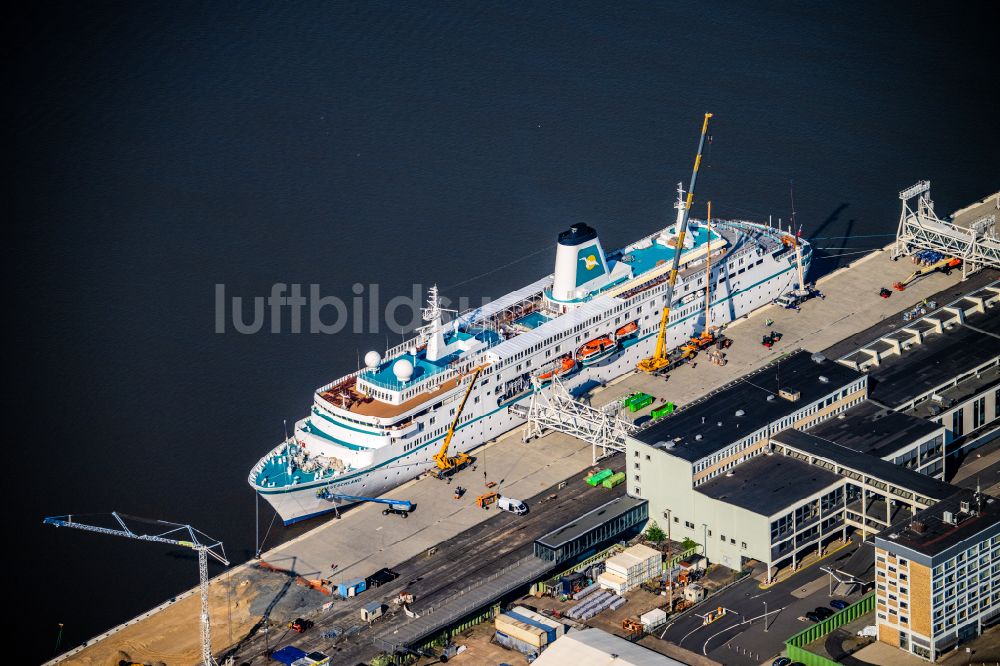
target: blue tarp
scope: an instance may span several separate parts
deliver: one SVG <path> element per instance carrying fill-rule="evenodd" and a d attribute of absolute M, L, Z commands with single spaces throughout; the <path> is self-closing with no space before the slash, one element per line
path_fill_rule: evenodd
<path fill-rule="evenodd" d="M 524 623 L 542 630 L 547 633 L 547 642 L 552 644 L 556 639 L 556 628 L 543 623 L 524 615 L 512 611 L 508 611 L 503 613 L 503 614 L 513 618 Z"/>
<path fill-rule="evenodd" d="M 293 662 L 306 656 L 307 653 L 293 646 L 288 646 L 272 653 L 272 659 L 290 666 Z"/>

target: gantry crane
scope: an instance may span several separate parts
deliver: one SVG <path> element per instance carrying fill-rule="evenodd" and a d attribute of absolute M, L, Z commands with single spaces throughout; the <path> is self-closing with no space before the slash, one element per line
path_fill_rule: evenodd
<path fill-rule="evenodd" d="M 439 479 L 447 478 L 472 462 L 472 458 L 462 451 L 453 457 L 448 457 L 448 451 L 465 405 L 476 381 L 486 365 L 481 365 L 474 369 L 468 385 L 439 451 L 434 457 L 436 467 L 430 472 Z"/>
<path fill-rule="evenodd" d="M 694 166 L 675 245 L 675 250 L 666 290 L 664 308 L 662 312 L 661 321 L 654 352 L 652 356 L 639 361 L 637 368 L 644 372 L 651 373 L 660 371 L 670 364 L 666 347 L 666 335 L 669 321 L 669 317 L 680 260 L 683 249 L 684 236 L 686 231 L 690 211 L 692 206 L 698 171 L 700 166 L 705 139 L 712 114 L 706 112 L 704 119 Z"/>
<path fill-rule="evenodd" d="M 130 520 L 147 523 L 165 528 L 165 531 L 153 534 L 138 534 L 128 527 L 123 516 L 114 511 L 111 515 L 118 525 L 118 529 L 77 522 L 72 515 L 45 518 L 42 523 L 60 527 L 69 527 L 97 533 L 125 537 L 145 541 L 169 544 L 194 549 L 198 554 L 201 603 L 201 649 L 203 666 L 216 666 L 211 651 L 211 643 L 208 588 L 208 559 L 209 555 L 227 567 L 230 562 L 226 559 L 222 541 L 216 541 L 189 525 L 185 525 L 159 520 L 144 519 L 127 516 Z M 183 536 L 185 532 L 189 539 L 172 539 L 171 535 Z M 206 543 L 199 541 L 199 535 L 205 539 Z"/>

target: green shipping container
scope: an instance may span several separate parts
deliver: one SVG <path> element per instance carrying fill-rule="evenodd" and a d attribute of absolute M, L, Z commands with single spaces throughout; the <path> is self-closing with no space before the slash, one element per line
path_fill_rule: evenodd
<path fill-rule="evenodd" d="M 609 477 L 613 476 L 613 471 L 609 469 L 604 469 L 586 479 L 586 483 L 594 488 Z"/>
<path fill-rule="evenodd" d="M 653 397 L 647 394 L 642 394 L 631 401 L 629 408 L 631 412 L 636 412 L 650 405 L 653 401 Z"/>
<path fill-rule="evenodd" d="M 671 414 L 675 409 L 675 405 L 670 402 L 665 402 L 651 411 L 651 416 L 654 418 L 659 418 L 666 415 Z"/>
<path fill-rule="evenodd" d="M 620 472 L 610 477 L 605 479 L 602 484 L 605 488 L 609 489 L 613 488 L 618 485 L 625 481 L 626 476 L 624 472 Z"/>

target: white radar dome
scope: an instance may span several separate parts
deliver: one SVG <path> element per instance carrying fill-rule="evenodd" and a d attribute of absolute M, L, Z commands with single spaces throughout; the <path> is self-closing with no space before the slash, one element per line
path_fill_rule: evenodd
<path fill-rule="evenodd" d="M 404 382 L 409 381 L 412 377 L 414 368 L 412 362 L 406 359 L 399 359 L 393 366 L 393 372 L 398 381 Z"/>
<path fill-rule="evenodd" d="M 379 353 L 373 350 L 366 353 L 364 360 L 366 367 L 370 369 L 373 369 L 377 367 L 381 361 L 381 357 Z"/>

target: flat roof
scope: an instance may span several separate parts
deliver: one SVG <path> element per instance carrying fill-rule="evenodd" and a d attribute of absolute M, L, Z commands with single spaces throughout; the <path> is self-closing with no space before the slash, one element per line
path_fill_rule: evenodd
<path fill-rule="evenodd" d="M 881 541 L 899 545 L 926 556 L 932 557 L 1000 523 L 1000 501 L 987 495 L 979 495 L 978 501 L 973 490 L 962 489 L 933 506 L 918 512 L 911 518 L 902 519 L 876 535 L 876 545 L 882 547 Z M 957 519 L 957 524 L 946 523 L 943 514 L 949 510 Z M 962 512 L 961 505 L 964 500 L 970 502 L 971 513 Z"/>
<path fill-rule="evenodd" d="M 779 455 L 758 455 L 730 470 L 733 476 L 721 475 L 695 488 L 696 491 L 711 498 L 739 507 L 763 516 L 771 516 L 824 489 L 842 481 L 842 477 L 832 472 L 791 457 Z"/>
<path fill-rule="evenodd" d="M 635 508 L 646 504 L 647 500 L 635 498 L 630 496 L 624 496 L 613 499 L 609 502 L 550 532 L 537 539 L 536 542 L 548 548 L 557 549 L 562 546 L 585 534 L 618 516 L 622 515 Z"/>
<path fill-rule="evenodd" d="M 900 355 L 887 355 L 879 366 L 872 366 L 869 370 L 869 398 L 889 407 L 896 408 L 987 362 L 1000 356 L 1000 337 L 976 329 L 995 325 L 992 320 L 1000 317 L 996 307 L 967 319 L 967 324 L 941 334 L 928 334 L 922 344 L 915 345 Z"/>
<path fill-rule="evenodd" d="M 562 666 L 573 663 L 577 666 L 594 666 L 612 663 L 621 666 L 683 666 L 684 663 L 653 651 L 643 646 L 596 628 L 588 628 L 569 632 L 545 649 L 534 662 L 539 666 Z"/>
<path fill-rule="evenodd" d="M 808 433 L 861 453 L 865 453 L 881 458 L 891 455 L 900 450 L 919 441 L 923 441 L 942 426 L 921 418 L 890 410 L 867 400 L 835 417 L 821 422 L 808 429 Z"/>
<path fill-rule="evenodd" d="M 798 349 L 788 355 L 736 380 L 717 391 L 709 394 L 632 435 L 638 441 L 651 445 L 663 442 L 675 442 L 669 453 L 693 462 L 724 448 L 734 442 L 797 411 L 828 394 L 837 391 L 862 377 L 862 373 L 830 360 L 814 361 L 810 352 Z M 800 392 L 800 398 L 794 402 L 778 397 L 778 390 L 786 388 Z M 737 411 L 744 412 L 736 417 Z"/>
<path fill-rule="evenodd" d="M 920 320 L 916 322 L 903 322 L 901 313 L 894 316 L 890 316 L 859 332 L 843 339 L 822 351 L 830 359 L 840 359 L 873 341 L 893 332 L 905 328 L 917 328 L 923 330 L 930 328 L 929 324 Z M 986 268 L 972 274 L 965 280 L 941 290 L 927 299 L 936 301 L 941 306 L 952 302 L 970 293 L 975 293 L 1000 278 L 1000 271 L 990 268 Z"/>
<path fill-rule="evenodd" d="M 941 396 L 941 401 L 929 400 L 919 403 L 908 412 L 920 417 L 932 418 L 937 416 L 951 405 L 959 403 L 975 395 L 987 392 L 989 388 L 1000 384 L 1000 366 L 994 365 L 981 372 L 962 381 L 952 387 L 938 391 L 937 395 Z"/>
<path fill-rule="evenodd" d="M 809 455 L 825 458 L 839 465 L 862 472 L 890 484 L 935 500 L 944 499 L 955 492 L 956 487 L 944 482 L 908 469 L 900 467 L 872 455 L 860 454 L 856 451 L 825 439 L 793 429 L 787 429 L 773 436 L 773 440 Z"/>

